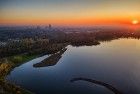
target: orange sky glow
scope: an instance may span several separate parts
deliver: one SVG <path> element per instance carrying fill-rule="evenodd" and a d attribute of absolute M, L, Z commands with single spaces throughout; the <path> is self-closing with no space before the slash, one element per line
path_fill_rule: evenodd
<path fill-rule="evenodd" d="M 25 25 L 36 25 L 38 24 L 43 25 L 47 24 L 62 25 L 86 25 L 115 24 L 135 25 L 139 25 L 140 18 L 140 14 L 139 9 L 140 11 L 140 5 L 139 7 L 140 0 L 129 0 L 125 1 L 119 0 L 73 0 L 57 0 L 49 0 L 46 2 L 43 0 L 38 1 L 28 0 L 21 1 L 19 0 L 15 0 L 13 1 L 9 1 L 5 2 L 0 1 L 0 24 L 5 24 L 20 25 L 18 24 Z M 137 22 L 136 23 L 136 24 L 133 23 Z"/>

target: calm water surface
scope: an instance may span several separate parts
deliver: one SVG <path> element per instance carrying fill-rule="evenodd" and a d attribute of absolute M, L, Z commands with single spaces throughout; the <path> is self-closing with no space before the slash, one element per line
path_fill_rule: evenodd
<path fill-rule="evenodd" d="M 58 62 L 53 62 L 53 64 L 47 65 L 45 65 L 41 67 L 37 67 L 33 66 L 34 64 L 39 63 L 45 59 L 49 57 L 48 55 L 42 56 L 28 62 L 20 66 L 15 68 L 7 77 L 6 79 L 24 88 L 36 93 L 37 94 L 114 94 L 113 92 L 102 86 L 87 82 L 82 81 L 78 81 L 73 83 L 70 82 L 70 80 L 77 77 L 81 77 L 88 78 L 104 82 L 111 85 L 117 89 L 125 94 L 140 94 L 140 40 L 134 39 L 117 39 L 119 40 L 114 40 L 110 42 L 101 42 L 101 44 L 97 46 L 85 46 L 79 47 L 67 46 L 67 50 L 62 54 L 57 54 L 60 56 Z"/>

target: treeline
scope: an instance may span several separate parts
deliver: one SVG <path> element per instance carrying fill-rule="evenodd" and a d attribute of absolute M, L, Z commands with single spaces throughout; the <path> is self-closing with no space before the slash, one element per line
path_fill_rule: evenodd
<path fill-rule="evenodd" d="M 0 57 L 11 56 L 11 55 L 22 54 L 49 54 L 54 53 L 63 48 L 67 46 L 67 45 L 80 46 L 85 45 L 89 46 L 94 45 L 99 45 L 100 43 L 100 41 L 109 41 L 114 39 L 123 38 L 135 38 L 139 39 L 140 37 L 140 32 L 138 31 L 127 30 L 123 30 L 119 29 L 121 30 L 106 30 L 94 32 L 59 32 L 50 32 L 43 37 L 30 38 L 16 39 L 8 40 L 5 45 L 1 45 L 0 48 Z M 39 34 L 38 36 L 40 36 Z"/>
<path fill-rule="evenodd" d="M 99 41 L 109 41 L 114 39 L 123 38 L 135 38 L 139 39 L 140 37 L 140 32 L 138 31 L 126 30 L 128 29 L 124 30 L 121 30 L 122 29 L 118 30 L 106 30 L 94 32 L 74 32 L 62 34 L 59 34 L 59 37 L 55 38 L 55 37 L 49 41 L 56 43 L 66 43 L 66 42 L 71 44 L 74 45 L 72 44 L 77 45 L 83 45 L 81 44 L 85 45 L 87 44 L 88 45 L 98 45 L 99 43 Z"/>
<path fill-rule="evenodd" d="M 50 43 L 48 39 L 40 39 L 34 40 L 30 38 L 29 39 L 15 40 L 9 41 L 5 44 L 7 45 L 1 46 L 0 47 L 0 57 L 4 57 L 9 56 L 20 54 L 49 54 L 54 53 L 63 48 L 66 46 L 66 42 L 65 44 L 63 43 Z"/>

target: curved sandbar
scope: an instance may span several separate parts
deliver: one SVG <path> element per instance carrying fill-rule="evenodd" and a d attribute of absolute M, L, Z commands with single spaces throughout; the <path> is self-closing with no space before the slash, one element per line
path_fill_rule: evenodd
<path fill-rule="evenodd" d="M 72 78 L 74 79 L 70 80 L 71 82 L 80 81 L 80 80 L 83 81 L 91 82 L 92 83 L 103 86 L 110 90 L 111 91 L 115 94 L 124 94 L 117 89 L 111 85 L 108 84 L 103 82 L 91 79 L 85 78 Z"/>

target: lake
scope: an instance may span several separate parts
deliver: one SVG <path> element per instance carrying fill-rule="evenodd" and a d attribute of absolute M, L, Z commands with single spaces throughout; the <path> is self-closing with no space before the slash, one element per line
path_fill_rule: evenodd
<path fill-rule="evenodd" d="M 74 78 L 86 78 L 99 81 L 102 83 L 105 83 L 113 87 L 124 94 L 140 94 L 140 40 L 136 39 L 119 39 L 115 40 L 102 42 L 100 45 L 74 47 L 70 45 L 66 47 L 67 48 L 53 55 L 45 55 L 34 59 L 21 65 L 18 67 L 14 68 L 11 72 L 6 78 L 7 80 L 20 86 L 23 88 L 27 89 L 36 94 L 114 94 L 113 91 L 112 91 L 105 86 L 98 84 L 80 80 L 82 81 L 70 82 Z M 50 63 L 45 63 L 45 62 L 49 62 Z"/>

